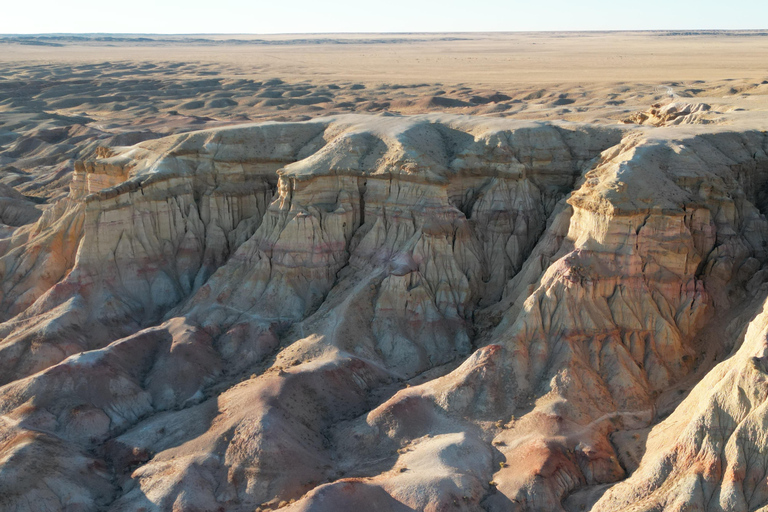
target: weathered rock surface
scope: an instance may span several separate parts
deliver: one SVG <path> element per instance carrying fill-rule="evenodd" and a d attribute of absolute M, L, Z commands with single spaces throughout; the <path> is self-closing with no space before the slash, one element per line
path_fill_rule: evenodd
<path fill-rule="evenodd" d="M 68 196 L 42 207 L 9 189 L 0 250 L 0 510 L 218 511 L 287 510 L 757 510 L 768 505 L 765 477 L 766 325 L 764 307 L 768 252 L 768 137 L 764 131 L 714 125 L 666 128 L 525 122 L 441 115 L 409 117 L 340 116 L 299 123 L 266 123 L 201 131 L 140 142 L 76 164 Z"/>
<path fill-rule="evenodd" d="M 629 123 L 656 126 L 665 126 L 687 124 L 707 124 L 719 119 L 717 115 L 721 113 L 711 111 L 711 106 L 704 103 L 687 103 L 678 101 L 665 104 L 658 103 L 654 104 L 646 111 L 638 112 L 634 113 L 624 120 L 625 123 Z"/>

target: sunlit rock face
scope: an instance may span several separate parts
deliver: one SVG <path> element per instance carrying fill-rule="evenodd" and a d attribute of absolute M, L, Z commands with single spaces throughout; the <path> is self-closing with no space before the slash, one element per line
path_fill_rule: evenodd
<path fill-rule="evenodd" d="M 764 132 L 705 126 L 667 128 L 521 122 L 432 114 L 428 116 L 344 116 L 299 123 L 270 123 L 206 130 L 147 141 L 76 164 L 69 195 L 50 205 L 35 205 L 11 188 L 0 190 L 0 337 L 0 509 L 81 511 L 426 510 L 756 510 L 768 504 L 765 481 L 765 313 L 768 246 L 768 138 Z"/>

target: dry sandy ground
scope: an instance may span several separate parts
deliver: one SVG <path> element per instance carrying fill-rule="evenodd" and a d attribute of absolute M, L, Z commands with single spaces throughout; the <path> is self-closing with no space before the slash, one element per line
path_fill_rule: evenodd
<path fill-rule="evenodd" d="M 120 94 L 127 100 L 78 108 L 96 116 L 114 117 L 119 110 L 125 114 L 152 106 L 163 112 L 174 111 L 228 117 L 240 112 L 254 118 L 354 111 L 387 111 L 409 113 L 441 110 L 533 118 L 552 117 L 590 121 L 621 118 L 624 113 L 663 99 L 669 91 L 685 96 L 727 97 L 731 104 L 741 95 L 767 92 L 761 84 L 768 76 L 768 32 L 679 33 L 640 33 L 566 33 L 277 36 L 185 37 L 152 36 L 144 39 L 118 37 L 106 41 L 62 36 L 57 39 L 0 39 L 0 78 L 35 82 L 78 80 L 77 87 L 46 94 L 47 101 L 22 106 L 49 110 L 69 110 L 63 97 Z M 100 88 L 97 92 L 82 88 L 83 80 Z M 141 89 L 125 81 L 134 79 L 150 87 Z M 218 98 L 233 100 L 214 103 L 207 103 Z M 286 83 L 269 82 L 278 78 Z"/>
<path fill-rule="evenodd" d="M 327 81 L 397 82 L 410 84 L 426 82 L 454 85 L 505 87 L 511 84 L 597 82 L 648 82 L 738 79 L 755 78 L 768 72 L 765 56 L 768 49 L 766 32 L 680 33 L 658 32 L 588 33 L 497 33 L 336 35 L 184 37 L 148 36 L 155 41 L 138 41 L 123 37 L 116 41 L 84 41 L 71 38 L 54 41 L 62 47 L 9 44 L 0 56 L 2 62 L 65 62 L 94 63 L 104 61 L 189 61 L 219 64 L 222 75 L 270 76 Z"/>

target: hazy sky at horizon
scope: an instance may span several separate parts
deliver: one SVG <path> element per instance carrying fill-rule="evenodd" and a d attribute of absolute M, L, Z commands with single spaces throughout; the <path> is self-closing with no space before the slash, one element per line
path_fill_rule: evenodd
<path fill-rule="evenodd" d="M 614 1 L 600 0 L 347 0 L 132 0 L 120 2 L 108 2 L 92 0 L 15 0 L 3 6 L 0 18 L 0 33 L 233 33 L 406 32 L 581 30 L 692 29 L 753 29 L 768 28 L 768 0 L 665 0 Z"/>

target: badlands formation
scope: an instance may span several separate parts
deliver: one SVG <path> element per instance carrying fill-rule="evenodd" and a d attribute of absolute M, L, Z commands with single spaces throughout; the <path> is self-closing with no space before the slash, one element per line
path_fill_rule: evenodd
<path fill-rule="evenodd" d="M 0 109 L 0 510 L 12 512 L 425 511 L 766 511 L 768 505 L 768 83 L 762 79 L 650 84 L 522 85 L 515 91 L 453 85 L 435 93 L 433 85 L 297 84 L 280 79 L 200 78 L 207 66 L 107 64 L 3 62 Z"/>

